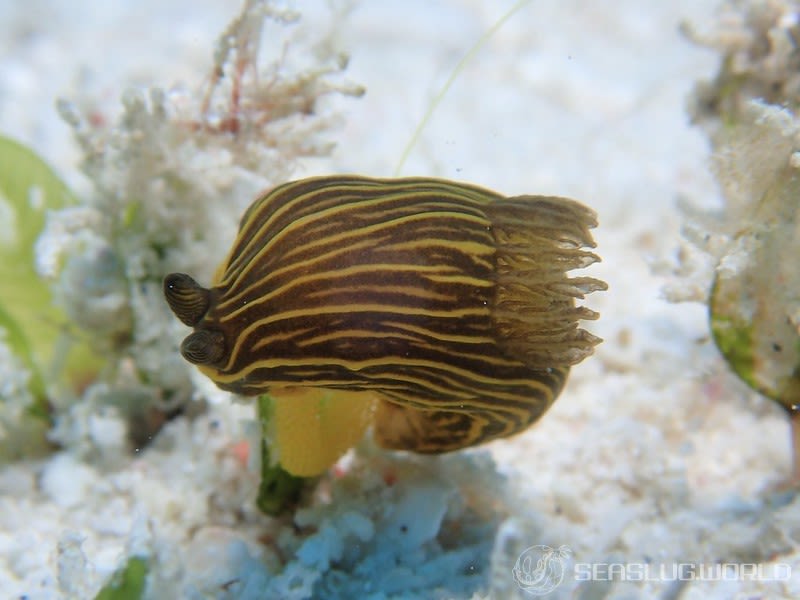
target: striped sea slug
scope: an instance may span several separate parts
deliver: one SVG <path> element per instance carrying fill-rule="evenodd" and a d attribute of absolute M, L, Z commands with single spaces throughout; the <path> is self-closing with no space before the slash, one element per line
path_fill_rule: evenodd
<path fill-rule="evenodd" d="M 244 214 L 236 240 L 208 290 L 183 273 L 166 276 L 163 291 L 176 317 L 195 330 L 182 342 L 181 353 L 223 389 L 246 395 L 269 393 L 275 400 L 274 437 L 283 467 L 297 475 L 319 474 L 360 438 L 369 423 L 380 446 L 430 454 L 451 451 L 511 435 L 526 428 L 548 409 L 564 385 L 570 367 L 591 353 L 599 339 L 577 326 L 580 319 L 597 319 L 597 313 L 575 305 L 575 299 L 607 285 L 589 277 L 568 278 L 565 272 L 597 262 L 589 229 L 597 225 L 594 211 L 566 198 L 534 196 L 505 197 L 477 186 L 430 178 L 377 179 L 340 175 L 305 179 L 278 186 L 257 199 Z"/>

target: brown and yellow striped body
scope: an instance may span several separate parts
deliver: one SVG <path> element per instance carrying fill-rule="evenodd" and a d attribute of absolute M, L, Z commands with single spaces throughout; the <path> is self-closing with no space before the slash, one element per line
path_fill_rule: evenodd
<path fill-rule="evenodd" d="M 208 291 L 183 274 L 173 274 L 165 280 L 165 295 L 176 314 L 196 331 L 183 344 L 182 353 L 222 388 L 248 396 L 295 386 L 373 392 L 379 400 L 374 419 L 375 438 L 386 447 L 430 453 L 454 450 L 519 432 L 546 411 L 563 387 L 570 366 L 587 355 L 598 340 L 576 326 L 578 319 L 595 318 L 595 313 L 575 306 L 574 299 L 605 284 L 588 278 L 566 279 L 565 271 L 592 263 L 598 258 L 580 248 L 593 243 L 587 229 L 595 225 L 593 212 L 568 199 L 530 196 L 507 198 L 475 186 L 428 178 L 374 179 L 352 176 L 310 178 L 281 185 L 258 199 L 244 214 L 237 239 Z"/>

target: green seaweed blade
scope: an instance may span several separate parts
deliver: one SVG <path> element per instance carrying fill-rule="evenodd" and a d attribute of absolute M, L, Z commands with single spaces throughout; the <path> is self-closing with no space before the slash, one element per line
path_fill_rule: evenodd
<path fill-rule="evenodd" d="M 67 318 L 54 304 L 49 285 L 37 274 L 35 251 L 36 240 L 44 228 L 47 212 L 76 203 L 74 195 L 51 168 L 31 149 L 5 136 L 0 136 L 0 205 L 2 216 L 0 222 L 0 326 L 5 332 L 5 340 L 31 373 L 30 389 L 38 404 L 32 408 L 35 414 L 46 413 L 44 375 L 46 368 L 54 358 L 53 351 Z"/>
<path fill-rule="evenodd" d="M 272 464 L 267 440 L 269 423 L 272 412 L 272 399 L 267 395 L 260 395 L 258 399 L 258 412 L 261 425 L 261 480 L 256 501 L 258 507 L 265 515 L 276 516 L 297 502 L 304 485 L 308 479 L 294 476 L 287 472 L 278 464 Z"/>
<path fill-rule="evenodd" d="M 147 560 L 141 557 L 134 556 L 129 558 L 124 567 L 114 573 L 111 579 L 100 591 L 95 598 L 95 600 L 141 600 L 144 595 L 148 566 Z"/>

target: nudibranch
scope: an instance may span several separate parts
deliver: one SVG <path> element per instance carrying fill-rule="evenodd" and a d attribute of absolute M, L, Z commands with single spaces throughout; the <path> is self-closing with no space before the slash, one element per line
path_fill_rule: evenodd
<path fill-rule="evenodd" d="M 164 281 L 165 298 L 176 317 L 195 330 L 182 343 L 181 354 L 224 390 L 245 395 L 269 394 L 275 399 L 274 440 L 282 467 L 295 475 L 316 475 L 332 464 L 372 426 L 375 440 L 384 448 L 426 453 L 443 453 L 505 437 L 524 430 L 548 409 L 563 388 L 570 367 L 592 353 L 600 339 L 577 326 L 580 319 L 596 319 L 598 314 L 575 303 L 589 292 L 606 289 L 606 283 L 590 277 L 567 277 L 566 272 L 599 261 L 589 229 L 597 225 L 594 211 L 567 198 L 526 195 L 509 197 L 473 185 L 432 178 L 377 179 L 358 176 L 338 175 L 303 179 L 278 186 L 257 199 L 243 215 L 236 241 L 207 289 L 182 272 L 168 275 Z"/>

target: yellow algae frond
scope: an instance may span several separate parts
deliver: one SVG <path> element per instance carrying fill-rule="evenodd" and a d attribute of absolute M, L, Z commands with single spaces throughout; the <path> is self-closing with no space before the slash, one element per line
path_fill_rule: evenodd
<path fill-rule="evenodd" d="M 276 390 L 271 394 L 273 399 L 273 448 L 282 467 L 294 476 L 309 477 L 319 475 L 332 465 L 348 450 L 359 442 L 372 418 L 375 395 L 371 392 L 356 392 L 307 387 L 295 387 Z"/>

